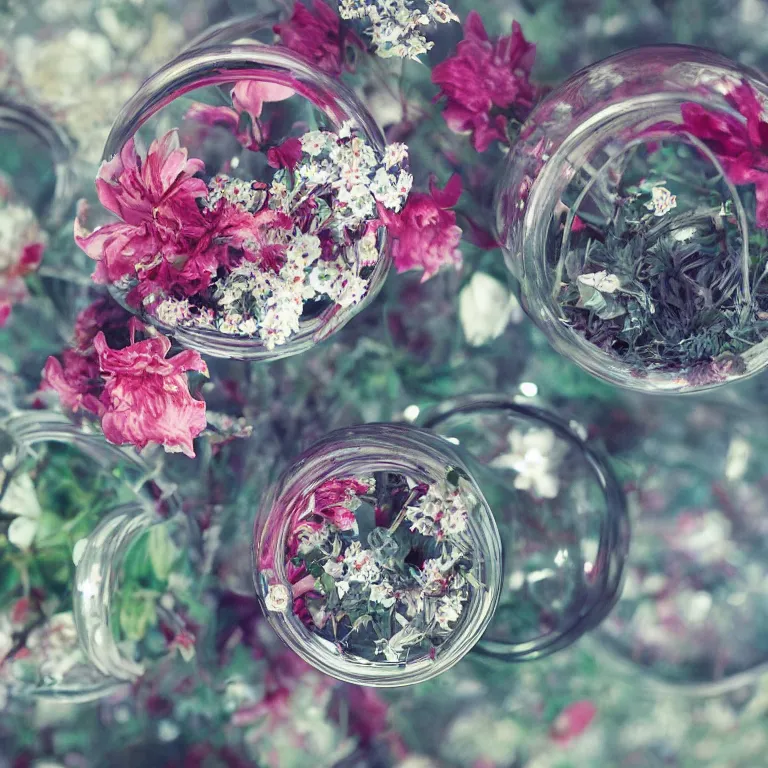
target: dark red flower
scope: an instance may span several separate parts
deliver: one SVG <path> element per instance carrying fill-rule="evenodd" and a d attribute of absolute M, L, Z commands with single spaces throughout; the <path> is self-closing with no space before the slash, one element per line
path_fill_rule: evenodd
<path fill-rule="evenodd" d="M 379 212 L 382 221 L 394 239 L 393 252 L 394 262 L 398 272 L 419 269 L 424 269 L 422 282 L 433 276 L 444 265 L 462 266 L 462 257 L 459 247 L 463 230 L 456 225 L 456 213 L 448 209 L 456 205 L 462 192 L 461 178 L 455 174 L 441 191 L 432 180 L 430 184 L 430 194 L 412 193 L 404 209 L 398 215 L 380 205 Z"/>
<path fill-rule="evenodd" d="M 591 701 L 583 700 L 572 703 L 565 707 L 555 720 L 550 731 L 551 738 L 558 743 L 565 744 L 582 733 L 591 723 L 597 713 L 597 708 Z"/>
<path fill-rule="evenodd" d="M 455 132 L 472 134 L 474 147 L 482 153 L 496 140 L 507 143 L 507 123 L 510 116 L 522 120 L 535 103 L 536 89 L 528 80 L 535 56 L 535 45 L 526 42 L 519 23 L 514 22 L 511 35 L 493 41 L 489 38 L 479 14 L 474 10 L 468 14 L 464 27 L 464 40 L 458 44 L 455 54 L 436 66 L 432 73 L 432 81 L 441 88 L 438 98 L 446 98 L 443 114 L 447 124 Z"/>
<path fill-rule="evenodd" d="M 346 46 L 348 42 L 362 47 L 358 38 L 347 32 L 336 12 L 322 0 L 313 0 L 312 11 L 300 1 L 295 2 L 292 14 L 288 21 L 274 26 L 274 33 L 279 35 L 283 44 L 288 48 L 306 57 L 322 70 L 334 76 L 341 74 L 345 60 Z"/>
<path fill-rule="evenodd" d="M 293 137 L 288 139 L 279 146 L 270 148 L 267 154 L 268 163 L 271 167 L 276 168 L 288 167 L 291 171 L 295 168 L 302 156 L 302 148 L 301 141 L 298 137 Z"/>

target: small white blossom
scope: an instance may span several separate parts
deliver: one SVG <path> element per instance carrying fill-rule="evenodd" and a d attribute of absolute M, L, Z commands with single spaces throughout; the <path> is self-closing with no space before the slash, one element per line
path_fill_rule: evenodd
<path fill-rule="evenodd" d="M 654 186 L 651 191 L 652 200 L 645 205 L 647 209 L 653 211 L 655 216 L 660 217 L 665 215 L 677 206 L 676 200 L 676 196 L 671 194 L 670 190 L 662 186 Z"/>
<path fill-rule="evenodd" d="M 359 541 L 355 541 L 347 549 L 344 556 L 344 563 L 347 568 L 349 580 L 369 584 L 378 581 L 380 577 L 380 570 L 375 561 L 372 550 L 363 549 Z"/>
<path fill-rule="evenodd" d="M 446 630 L 450 629 L 450 625 L 454 623 L 460 618 L 463 608 L 461 597 L 457 594 L 445 595 L 440 599 L 435 616 L 435 620 L 442 629 Z"/>
<path fill-rule="evenodd" d="M 542 428 L 526 431 L 512 430 L 508 436 L 510 451 L 498 457 L 491 462 L 492 467 L 511 470 L 516 473 L 514 484 L 516 488 L 529 491 L 540 498 L 555 498 L 559 491 L 558 469 L 567 451 L 566 446 L 551 429 Z"/>
<path fill-rule="evenodd" d="M 327 143 L 327 134 L 322 131 L 312 131 L 304 134 L 301 138 L 302 151 L 307 154 L 313 157 L 320 155 L 326 147 Z"/>
<path fill-rule="evenodd" d="M 265 605 L 268 611 L 277 612 L 285 612 L 291 603 L 291 597 L 289 589 L 285 585 L 279 584 L 274 584 L 269 586 L 265 601 Z"/>
<path fill-rule="evenodd" d="M 324 572 L 336 580 L 342 577 L 344 569 L 343 563 L 334 560 L 330 560 L 324 564 L 323 568 Z"/>
<path fill-rule="evenodd" d="M 385 580 L 381 582 L 372 584 L 370 590 L 370 597 L 371 601 L 379 603 L 384 607 L 387 608 L 391 607 L 396 601 L 392 586 Z"/>
<path fill-rule="evenodd" d="M 621 281 L 615 274 L 608 274 L 606 270 L 601 271 L 579 275 L 578 282 L 583 285 L 595 288 L 602 293 L 612 294 L 621 289 Z"/>
<path fill-rule="evenodd" d="M 388 144 L 385 150 L 384 159 L 384 165 L 386 169 L 390 169 L 393 166 L 398 165 L 408 158 L 408 149 L 406 145 L 402 143 Z"/>

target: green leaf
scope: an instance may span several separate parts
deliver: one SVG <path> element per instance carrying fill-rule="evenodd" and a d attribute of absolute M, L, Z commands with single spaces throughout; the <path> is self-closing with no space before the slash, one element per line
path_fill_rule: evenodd
<path fill-rule="evenodd" d="M 153 571 L 159 580 L 165 582 L 168 578 L 179 555 L 179 551 L 171 539 L 166 525 L 156 525 L 149 532 L 147 545 L 149 557 Z"/>
<path fill-rule="evenodd" d="M 132 641 L 138 641 L 144 638 L 149 628 L 156 620 L 155 600 L 147 596 L 141 596 L 126 594 L 120 610 L 120 625 L 126 638 Z"/>

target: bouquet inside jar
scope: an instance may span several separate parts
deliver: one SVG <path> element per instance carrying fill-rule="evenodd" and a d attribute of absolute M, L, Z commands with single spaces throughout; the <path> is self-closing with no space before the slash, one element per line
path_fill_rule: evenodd
<path fill-rule="evenodd" d="M 187 329 L 252 340 L 269 353 L 311 336 L 354 312 L 371 290 L 374 272 L 387 270 L 380 211 L 400 212 L 410 192 L 412 178 L 405 168 L 408 150 L 401 143 L 384 148 L 351 119 L 329 119 L 330 101 L 291 77 L 272 75 L 279 83 L 250 78 L 219 85 L 202 85 L 189 94 L 185 90 L 141 126 L 101 168 L 97 181 L 99 201 L 120 220 L 88 232 L 84 220 L 87 210 L 82 207 L 76 227 L 76 241 L 97 263 L 95 281 L 108 284 L 121 301 L 164 330 Z M 139 148 L 141 139 L 151 140 L 147 152 Z"/>
<path fill-rule="evenodd" d="M 444 478 L 426 484 L 395 472 L 377 472 L 371 477 L 343 477 L 326 480 L 304 499 L 305 508 L 297 517 L 287 540 L 285 570 L 292 587 L 292 609 L 306 626 L 345 654 L 371 661 L 406 662 L 409 658 L 432 657 L 459 625 L 472 591 L 484 588 L 473 573 L 480 554 L 474 548 L 467 519 L 477 502 L 458 470 L 450 469 Z M 269 611 L 279 609 L 281 600 L 287 608 L 289 597 L 284 586 L 272 586 L 265 602 Z"/>
<path fill-rule="evenodd" d="M 768 297 L 763 280 L 768 266 L 765 149 L 764 98 L 747 80 L 723 79 L 691 93 L 690 100 L 665 105 L 651 118 L 629 128 L 616 138 L 617 146 L 603 148 L 608 160 L 594 152 L 595 163 L 575 176 L 562 199 L 561 237 L 553 253 L 554 291 L 565 322 L 591 344 L 629 368 L 635 377 L 670 376 L 670 384 L 679 388 L 712 386 L 756 369 L 768 330 Z"/>

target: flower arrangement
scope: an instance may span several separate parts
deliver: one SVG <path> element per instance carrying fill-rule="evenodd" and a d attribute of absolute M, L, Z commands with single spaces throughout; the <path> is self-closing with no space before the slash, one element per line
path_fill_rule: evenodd
<path fill-rule="evenodd" d="M 391 144 L 382 156 L 346 122 L 338 131 L 313 130 L 270 146 L 268 127 L 260 121 L 264 102 L 288 99 L 295 91 L 283 86 L 242 81 L 232 89 L 232 109 L 194 104 L 186 117 L 210 125 L 226 125 L 245 148 L 260 153 L 274 171 L 256 182 L 219 173 L 204 181 L 204 161 L 190 158 L 173 130 L 153 142 L 144 158 L 130 139 L 116 158 L 103 164 L 97 182 L 99 200 L 122 221 L 87 232 L 80 218 L 76 224 L 76 241 L 98 264 L 93 278 L 120 291 L 128 305 L 138 309 L 164 329 L 191 328 L 256 339 L 270 352 L 300 333 L 303 321 L 358 306 L 367 295 L 373 270 L 379 258 L 381 215 L 400 213 L 412 186 L 412 177 L 405 168 L 407 149 L 403 144 Z M 240 129 L 242 115 L 248 115 L 247 129 Z"/>
<path fill-rule="evenodd" d="M 562 250 L 554 261 L 560 283 L 557 297 L 567 323 L 592 344 L 631 367 L 637 377 L 670 372 L 688 386 L 714 385 L 747 371 L 749 358 L 768 333 L 768 300 L 762 283 L 768 258 L 765 242 L 766 209 L 762 134 L 764 102 L 749 83 L 722 83 L 730 113 L 694 102 L 681 104 L 679 118 L 655 123 L 636 136 L 636 147 L 591 182 L 583 194 L 575 189 L 564 202 L 570 211 L 562 227 Z"/>
<path fill-rule="evenodd" d="M 476 556 L 468 532 L 468 517 L 474 505 L 473 497 L 457 470 L 449 470 L 444 478 L 431 484 L 416 483 L 400 473 L 380 472 L 369 478 L 332 478 L 323 482 L 306 498 L 307 508 L 297 517 L 286 546 L 286 568 L 292 587 L 292 594 L 279 584 L 271 587 L 264 601 L 268 611 L 293 610 L 311 630 L 335 645 L 342 653 L 372 661 L 407 662 L 409 658 L 432 657 L 459 626 L 470 590 L 483 588 L 471 572 Z"/>

